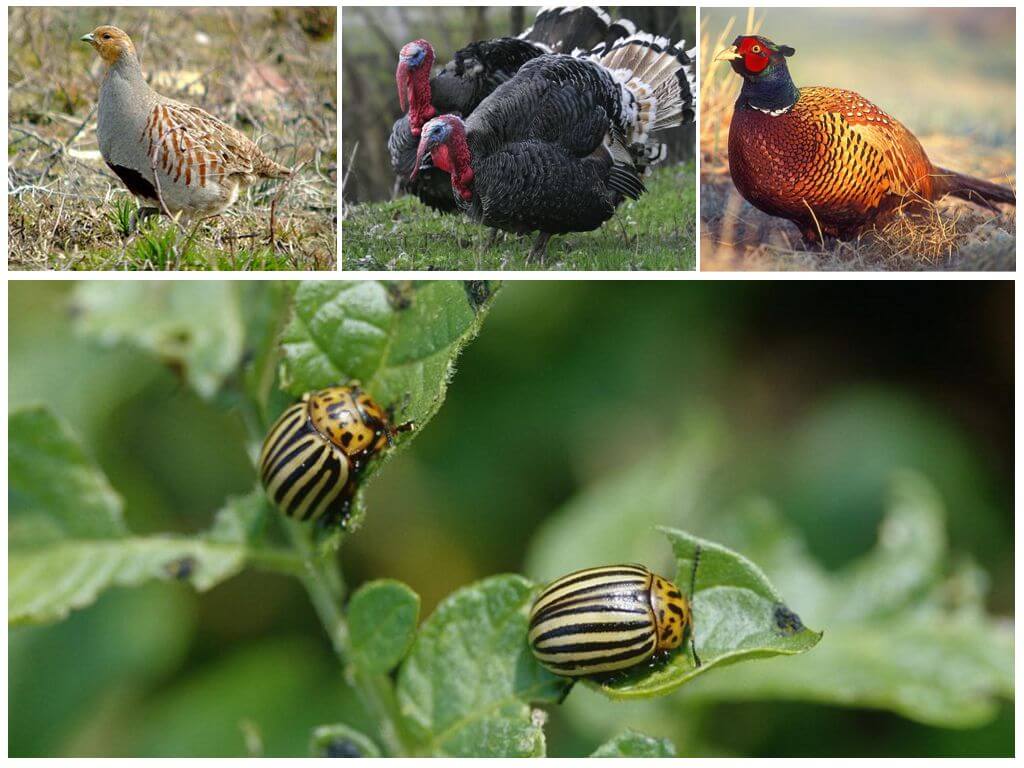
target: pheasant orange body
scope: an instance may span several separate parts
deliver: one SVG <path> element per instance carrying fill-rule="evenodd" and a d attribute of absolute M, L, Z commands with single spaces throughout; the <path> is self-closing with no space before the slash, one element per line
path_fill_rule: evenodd
<path fill-rule="evenodd" d="M 753 205 L 766 213 L 793 221 L 808 241 L 817 242 L 823 235 L 850 239 L 895 211 L 952 194 L 992 207 L 994 203 L 1015 203 L 1013 192 L 1005 187 L 934 167 L 916 138 L 901 123 L 853 91 L 824 87 L 795 88 L 784 60 L 795 51 L 755 36 L 740 36 L 731 48 L 718 54 L 717 60 L 729 60 L 745 81 L 732 118 L 729 136 L 730 173 L 739 192 Z"/>

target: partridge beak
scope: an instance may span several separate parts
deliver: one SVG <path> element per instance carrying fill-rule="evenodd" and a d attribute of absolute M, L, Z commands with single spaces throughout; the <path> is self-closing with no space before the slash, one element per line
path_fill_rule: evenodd
<path fill-rule="evenodd" d="M 87 33 L 89 34 L 83 35 L 80 39 L 80 41 L 85 42 L 92 44 L 94 41 L 94 37 L 92 33 Z"/>
<path fill-rule="evenodd" d="M 738 53 L 736 46 L 730 46 L 730 47 L 719 52 L 714 57 L 713 61 L 718 62 L 726 62 L 742 58 L 742 55 Z"/>

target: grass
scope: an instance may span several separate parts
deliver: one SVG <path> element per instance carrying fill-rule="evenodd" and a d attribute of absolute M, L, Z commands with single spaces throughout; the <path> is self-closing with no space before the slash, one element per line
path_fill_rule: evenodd
<path fill-rule="evenodd" d="M 691 270 L 695 268 L 695 167 L 692 162 L 657 169 L 646 181 L 648 192 L 637 201 L 628 201 L 597 231 L 552 237 L 544 264 L 525 263 L 533 238 L 504 234 L 492 248 L 486 247 L 490 231 L 463 216 L 438 214 L 408 195 L 389 202 L 356 204 L 344 209 L 342 225 L 342 262 L 345 270 L 496 270 L 519 269 L 598 270 Z"/>
<path fill-rule="evenodd" d="M 915 9 L 903 9 L 883 18 L 875 8 L 871 18 L 847 11 L 750 10 L 743 16 L 725 9 L 712 9 L 701 16 L 701 270 L 1015 270 L 1015 209 L 995 213 L 948 196 L 928 206 L 925 216 L 899 217 L 846 243 L 831 239 L 822 247 L 807 247 L 791 222 L 766 215 L 746 202 L 737 192 L 729 175 L 727 150 L 729 121 L 741 81 L 728 66 L 712 62 L 713 55 L 740 33 L 760 33 L 798 49 L 790 62 L 797 85 L 830 84 L 859 91 L 901 119 L 916 134 L 934 164 L 1015 187 L 1013 81 L 1005 47 L 991 42 L 1000 33 L 998 19 L 979 18 L 980 9 L 952 9 L 920 17 Z M 877 56 L 853 55 L 864 46 L 889 52 L 886 66 L 878 65 Z M 827 43 L 834 35 L 844 35 L 844 45 L 840 50 Z M 957 25 L 966 11 L 972 14 L 973 26 Z M 950 46 L 945 39 L 959 35 L 974 36 Z M 907 24 L 918 31 L 912 36 L 905 35 Z"/>
<path fill-rule="evenodd" d="M 336 268 L 336 84 L 335 9 L 218 8 L 35 8 L 9 9 L 8 266 L 12 269 L 140 270 L 145 269 L 245 269 L 332 270 Z M 103 70 L 93 50 L 77 39 L 103 22 L 124 27 L 138 47 L 144 72 L 159 93 L 203 108 L 253 138 L 268 155 L 299 172 L 282 190 L 282 182 L 263 182 L 252 187 L 224 214 L 199 224 L 194 233 L 161 216 L 139 223 L 135 201 L 104 163 L 97 148 L 95 107 Z M 269 237 L 270 205 L 280 191 L 273 244 Z"/>

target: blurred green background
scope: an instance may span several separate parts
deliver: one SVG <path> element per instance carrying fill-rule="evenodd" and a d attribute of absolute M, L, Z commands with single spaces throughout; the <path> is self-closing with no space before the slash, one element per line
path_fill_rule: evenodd
<path fill-rule="evenodd" d="M 708 435 L 694 503 L 720 517 L 752 492 L 771 500 L 826 568 L 837 569 L 873 547 L 892 469 L 915 468 L 936 484 L 946 504 L 951 551 L 974 557 L 991 579 L 988 610 L 1013 619 L 1013 282 L 511 282 L 503 288 L 480 336 L 462 354 L 443 409 L 410 447 L 386 466 L 369 489 L 367 523 L 343 550 L 349 584 L 386 576 L 402 579 L 423 596 L 425 617 L 447 593 L 487 574 L 525 570 L 535 530 L 560 506 L 595 482 L 658 456 L 672 434 Z M 368 728 L 300 584 L 286 578 L 248 571 L 200 597 L 179 583 L 111 591 L 61 624 L 9 631 L 9 755 L 302 755 L 315 725 L 340 721 Z M 43 402 L 71 424 L 124 498 L 127 524 L 138 533 L 205 529 L 226 495 L 250 489 L 255 478 L 243 448 L 245 433 L 239 415 L 203 402 L 172 371 L 142 352 L 97 346 L 74 333 L 73 283 L 16 281 L 9 284 L 9 406 Z M 830 755 L 1013 754 L 1013 705 L 1004 702 L 995 721 L 972 730 L 943 730 L 886 713 L 789 702 L 702 704 L 657 725 L 685 754 Z M 647 703 L 553 708 L 547 731 L 550 754 L 585 755 L 607 736 L 604 718 L 653 706 Z M 649 554 L 652 567 L 667 558 L 666 547 Z M 667 698 L 687 706 L 687 687 Z M 786 595 L 798 612 L 800 595 Z"/>

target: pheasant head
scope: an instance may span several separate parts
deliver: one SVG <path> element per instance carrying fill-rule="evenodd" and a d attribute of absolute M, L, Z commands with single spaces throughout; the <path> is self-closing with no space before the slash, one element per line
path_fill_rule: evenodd
<path fill-rule="evenodd" d="M 99 26 L 92 32 L 83 36 L 79 39 L 91 45 L 108 65 L 113 65 L 124 55 L 135 55 L 135 48 L 129 36 L 122 30 L 113 26 Z"/>
<path fill-rule="evenodd" d="M 419 136 L 423 124 L 435 116 L 436 111 L 431 104 L 430 73 L 435 57 L 434 50 L 428 41 L 420 39 L 406 44 L 400 52 L 396 75 L 400 107 L 404 110 L 408 109 L 410 129 L 414 136 Z"/>
<path fill-rule="evenodd" d="M 464 200 L 469 201 L 473 195 L 471 184 L 474 176 L 471 153 L 467 141 L 464 123 L 460 117 L 448 114 L 432 119 L 423 126 L 414 167 L 411 177 L 415 178 L 425 155 L 430 152 L 432 164 L 437 168 L 450 174 L 454 191 Z"/>
<path fill-rule="evenodd" d="M 785 59 L 795 54 L 795 49 L 785 45 L 778 45 L 764 37 L 753 35 L 741 35 L 735 39 L 732 46 L 717 53 L 714 60 L 729 62 L 733 70 L 745 80 L 737 105 L 752 108 L 773 115 L 783 114 L 793 107 L 799 97 L 799 92 L 793 82 Z"/>

